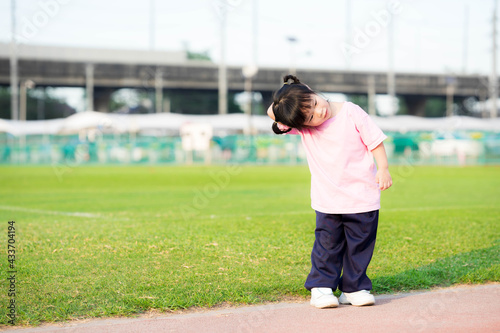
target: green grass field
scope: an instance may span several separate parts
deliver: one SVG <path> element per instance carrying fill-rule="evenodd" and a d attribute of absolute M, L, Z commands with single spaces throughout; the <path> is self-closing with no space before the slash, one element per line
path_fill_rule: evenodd
<path fill-rule="evenodd" d="M 308 297 L 303 285 L 310 266 L 310 253 L 314 238 L 315 216 L 309 205 L 309 172 L 306 166 L 288 167 L 281 166 L 185 167 L 155 166 L 63 167 L 0 167 L 0 267 L 2 274 L 0 289 L 0 324 L 7 324 L 8 287 L 8 220 L 15 220 L 16 270 L 16 305 L 18 325 L 35 325 L 46 322 L 85 318 L 136 314 L 150 310 L 167 311 L 192 307 L 210 307 L 221 303 L 242 304 L 281 300 L 289 296 Z M 369 271 L 376 294 L 466 283 L 481 283 L 500 280 L 500 167 L 469 167 L 465 168 L 417 167 L 406 165 L 391 168 L 395 186 L 383 193 L 377 245 Z"/>

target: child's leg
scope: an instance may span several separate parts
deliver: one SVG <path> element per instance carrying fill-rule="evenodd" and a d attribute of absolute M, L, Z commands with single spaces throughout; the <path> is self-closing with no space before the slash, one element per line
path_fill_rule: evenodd
<path fill-rule="evenodd" d="M 311 256 L 312 267 L 305 283 L 305 288 L 309 290 L 320 287 L 331 288 L 335 291 L 338 285 L 342 268 L 342 260 L 345 248 L 345 240 L 343 227 L 341 221 L 341 215 L 333 214 L 325 214 L 320 212 L 316 212 L 316 224 L 315 235 L 316 237 Z"/>
<path fill-rule="evenodd" d="M 343 273 L 339 283 L 339 289 L 348 293 L 355 292 L 361 290 L 372 290 L 372 284 L 366 273 L 367 268 L 371 260 L 375 244 L 379 211 L 375 211 L 355 214 L 342 214 L 342 222 L 344 226 L 346 242 L 346 248 L 343 259 Z"/>

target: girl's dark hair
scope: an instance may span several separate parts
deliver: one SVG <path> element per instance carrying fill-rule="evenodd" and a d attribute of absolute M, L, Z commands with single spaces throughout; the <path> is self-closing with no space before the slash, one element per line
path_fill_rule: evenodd
<path fill-rule="evenodd" d="M 274 133 L 279 134 L 283 134 L 289 132 L 293 128 L 300 130 L 304 127 L 304 123 L 306 120 L 303 110 L 311 108 L 312 96 L 316 93 L 305 85 L 301 83 L 297 77 L 293 75 L 287 75 L 283 77 L 284 85 L 277 91 L 273 95 L 273 107 L 272 109 L 275 117 L 275 121 L 272 126 Z M 277 122 L 279 122 L 291 128 L 283 131 L 278 128 Z M 290 79 L 293 82 L 289 83 Z"/>

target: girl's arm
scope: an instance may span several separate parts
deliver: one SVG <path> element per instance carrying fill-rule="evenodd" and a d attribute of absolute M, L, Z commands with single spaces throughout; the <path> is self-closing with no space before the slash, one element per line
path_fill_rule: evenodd
<path fill-rule="evenodd" d="M 376 181 L 379 185 L 380 190 L 385 190 L 392 186 L 392 178 L 389 172 L 388 168 L 388 164 L 386 152 L 383 143 L 379 145 L 371 151 L 375 159 L 377 166 Z"/>

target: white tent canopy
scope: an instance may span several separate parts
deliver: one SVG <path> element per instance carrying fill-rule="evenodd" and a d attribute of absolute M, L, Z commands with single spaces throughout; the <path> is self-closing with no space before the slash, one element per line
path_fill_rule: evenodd
<path fill-rule="evenodd" d="M 405 132 L 412 131 L 444 131 L 465 130 L 500 131 L 500 118 L 490 119 L 483 119 L 470 117 L 460 116 L 433 118 L 427 118 L 412 116 L 400 115 L 402 116 L 380 117 L 373 117 L 374 120 L 381 129 L 385 131 Z"/>
<path fill-rule="evenodd" d="M 12 132 L 14 131 L 11 124 L 7 121 L 2 119 L 0 119 L 0 133 L 3 132 L 8 132 L 6 133 Z"/>
<path fill-rule="evenodd" d="M 255 116 L 249 117 L 243 114 L 213 115 L 186 115 L 170 113 L 150 114 L 136 114 L 132 115 L 122 114 L 103 113 L 92 111 L 86 111 L 75 114 L 63 119 L 32 121 L 22 121 L 1 120 L 0 125 L 0 132 L 6 132 L 16 135 L 45 134 L 75 134 L 85 130 L 95 129 L 105 133 L 114 132 L 137 132 L 178 135 L 180 129 L 184 124 L 193 123 L 211 124 L 215 135 L 223 135 L 231 133 L 239 133 L 248 129 L 250 125 L 259 133 L 271 133 L 272 120 L 265 116 Z"/>
<path fill-rule="evenodd" d="M 70 134 L 92 129 L 110 133 L 121 132 L 146 133 L 160 135 L 179 135 L 179 130 L 184 124 L 193 123 L 211 124 L 215 135 L 222 135 L 245 132 L 250 126 L 258 133 L 271 133 L 272 120 L 266 116 L 252 116 L 251 118 L 244 114 L 210 115 L 186 115 L 170 113 L 148 114 L 136 114 L 132 115 L 124 114 L 103 113 L 92 111 L 86 111 L 75 114 L 63 119 L 32 121 L 16 121 L 0 119 L 0 132 L 6 132 L 17 136 L 21 135 L 44 134 Z M 382 130 L 403 132 L 412 131 L 438 131 L 471 130 L 500 131 L 500 118 L 492 119 L 483 119 L 458 116 L 443 118 L 426 118 L 411 116 L 400 116 L 382 117 L 374 116 L 374 120 Z"/>
<path fill-rule="evenodd" d="M 2 125 L 0 125 L 0 132 L 4 132 L 12 134 L 17 136 L 24 135 L 49 134 L 56 134 L 59 132 L 62 125 L 65 119 L 58 119 L 35 121 L 17 121 L 0 119 L 0 123 L 6 123 L 5 127 Z"/>

